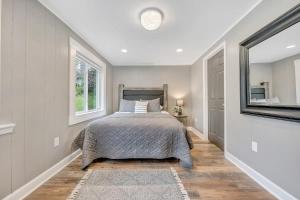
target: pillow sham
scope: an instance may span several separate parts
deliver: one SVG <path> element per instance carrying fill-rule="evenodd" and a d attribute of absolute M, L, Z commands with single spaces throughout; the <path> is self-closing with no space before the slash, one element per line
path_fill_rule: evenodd
<path fill-rule="evenodd" d="M 135 104 L 135 113 L 147 113 L 147 109 L 148 103 L 147 101 L 136 101 Z"/>
<path fill-rule="evenodd" d="M 160 98 L 156 98 L 158 99 L 150 100 L 148 102 L 148 112 L 159 112 L 161 111 L 160 104 Z"/>
<path fill-rule="evenodd" d="M 128 100 L 122 99 L 120 101 L 119 112 L 135 112 L 135 103 L 137 102 Z"/>

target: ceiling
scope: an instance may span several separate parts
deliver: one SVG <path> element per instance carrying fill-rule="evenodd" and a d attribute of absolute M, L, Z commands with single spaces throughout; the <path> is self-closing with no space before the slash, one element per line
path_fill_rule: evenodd
<path fill-rule="evenodd" d="M 226 31 L 260 1 L 257 0 L 167 0 L 40 0 L 40 2 L 66 23 L 112 64 L 116 66 L 147 65 L 191 65 Z M 157 31 L 147 31 L 140 25 L 139 16 L 141 11 L 150 7 L 154 7 L 159 9 L 163 12 L 164 18 L 162 25 Z M 175 51 L 179 48 L 184 49 L 180 54 Z M 120 49 L 127 49 L 128 53 L 122 53 Z"/>
<path fill-rule="evenodd" d="M 300 23 L 296 24 L 268 39 L 257 45 L 253 47 L 249 50 L 249 55 L 250 63 L 272 63 L 294 55 L 296 55 L 300 53 L 300 39 L 299 35 L 300 31 Z M 286 48 L 289 46 L 295 46 L 292 48 Z"/>

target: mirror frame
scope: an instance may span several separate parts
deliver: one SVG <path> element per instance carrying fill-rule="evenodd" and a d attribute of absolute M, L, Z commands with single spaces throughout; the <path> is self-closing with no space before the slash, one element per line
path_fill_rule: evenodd
<path fill-rule="evenodd" d="M 249 49 L 262 42 L 268 39 L 286 29 L 294 25 L 300 21 L 300 4 L 299 4 L 269 24 L 240 43 L 240 102 L 240 106 L 241 114 L 254 115 L 264 117 L 286 120 L 291 121 L 300 122 L 300 107 L 296 106 L 280 105 L 258 105 L 250 104 L 250 96 L 249 65 Z"/>

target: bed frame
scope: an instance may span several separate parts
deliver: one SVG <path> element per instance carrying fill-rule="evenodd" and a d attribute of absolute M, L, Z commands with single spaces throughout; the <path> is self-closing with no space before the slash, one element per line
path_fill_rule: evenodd
<path fill-rule="evenodd" d="M 123 84 L 119 84 L 119 104 L 117 105 L 120 105 L 120 99 L 131 100 L 138 100 L 136 101 L 143 100 L 151 100 L 155 99 L 160 98 L 160 103 L 163 108 L 163 110 L 168 110 L 168 84 L 163 84 L 163 87 L 159 88 L 154 88 L 134 87 L 125 87 L 125 85 Z"/>

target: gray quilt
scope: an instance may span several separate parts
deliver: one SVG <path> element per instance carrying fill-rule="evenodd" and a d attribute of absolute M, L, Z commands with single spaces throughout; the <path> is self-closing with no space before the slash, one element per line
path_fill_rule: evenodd
<path fill-rule="evenodd" d="M 180 159 L 181 167 L 192 168 L 192 162 L 190 152 L 193 146 L 192 141 L 185 127 L 172 116 L 168 114 L 158 112 L 156 113 L 137 114 L 131 113 L 116 113 L 92 122 L 77 136 L 73 143 L 73 148 L 81 148 L 83 153 L 82 160 L 82 169 L 86 168 L 94 160 L 99 158 L 120 159 L 142 158 L 157 159 L 161 159 L 173 157 Z"/>

